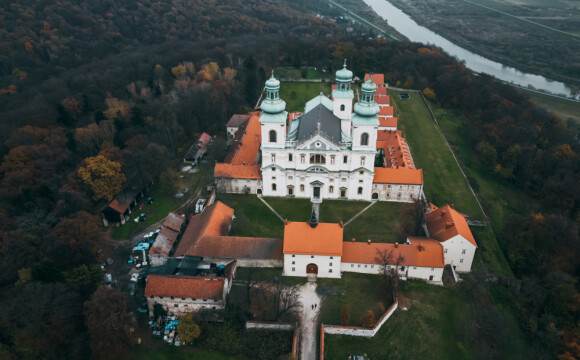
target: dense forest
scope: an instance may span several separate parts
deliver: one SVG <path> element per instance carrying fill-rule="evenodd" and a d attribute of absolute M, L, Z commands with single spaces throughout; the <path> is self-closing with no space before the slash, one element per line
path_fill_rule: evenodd
<path fill-rule="evenodd" d="M 534 107 L 523 94 L 486 76 L 477 76 L 436 48 L 419 44 L 350 37 L 336 24 L 292 9 L 286 3 L 272 0 L 194 2 L 114 1 L 20 1 L 0 5 L 0 156 L 0 215 L 0 357 L 5 358 L 95 358 L 113 358 L 135 341 L 123 293 L 99 286 L 103 274 L 96 264 L 95 250 L 105 238 L 97 210 L 127 183 L 152 179 L 174 165 L 197 132 L 221 133 L 230 115 L 247 111 L 255 106 L 268 71 L 275 66 L 315 66 L 333 71 L 346 57 L 355 74 L 384 71 L 388 83 L 416 89 L 430 88 L 434 99 L 460 117 L 471 146 L 472 161 L 488 169 L 500 181 L 510 182 L 541 202 L 541 207 L 528 209 L 527 216 L 514 216 L 498 236 L 517 278 L 522 280 L 521 291 L 510 293 L 514 308 L 538 358 L 571 358 L 580 357 L 578 315 L 579 240 L 580 198 L 580 163 L 578 143 L 565 121 Z M 308 9 L 313 5 L 301 0 L 291 6 Z M 493 344 L 487 344 L 480 358 L 493 352 Z"/>

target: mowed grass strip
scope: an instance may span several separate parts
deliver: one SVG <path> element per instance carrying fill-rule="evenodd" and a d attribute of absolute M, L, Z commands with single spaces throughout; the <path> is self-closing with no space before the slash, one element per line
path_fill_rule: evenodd
<path fill-rule="evenodd" d="M 353 218 L 358 213 L 371 204 L 370 202 L 360 201 L 332 200 L 324 200 L 320 207 L 320 222 L 337 223 L 341 221 L 345 223 Z"/>
<path fill-rule="evenodd" d="M 438 206 L 446 204 L 454 204 L 457 210 L 473 218 L 482 219 L 483 215 L 450 151 L 446 146 L 444 138 L 436 128 L 428 110 L 418 93 L 410 93 L 410 100 L 400 100 L 397 91 L 389 90 L 392 99 L 396 104 L 400 112 L 399 117 L 399 129 L 403 129 L 403 136 L 408 140 L 416 167 L 423 170 L 424 178 L 424 191 L 428 200 Z"/>
<path fill-rule="evenodd" d="M 306 102 L 319 95 L 321 92 L 328 96 L 330 94 L 331 86 L 331 82 L 282 82 L 280 88 L 280 98 L 285 101 L 287 105 L 286 108 L 288 112 L 303 112 Z"/>
<path fill-rule="evenodd" d="M 467 215 L 474 219 L 485 219 L 483 214 L 470 190 L 467 182 L 461 173 L 458 165 L 446 144 L 442 134 L 436 127 L 427 108 L 418 93 L 410 93 L 412 99 L 406 100 L 400 100 L 397 91 L 389 90 L 400 111 L 400 127 L 404 127 L 404 134 L 411 148 L 413 158 L 417 167 L 423 169 L 424 175 L 424 189 L 427 199 L 436 205 L 453 204 L 458 211 Z M 497 241 L 490 228 L 481 229 L 472 227 L 472 231 L 478 244 L 478 248 L 483 264 L 476 264 L 477 268 L 486 267 L 489 271 L 508 276 L 513 276 L 511 269 Z M 451 143 L 457 137 L 451 136 Z M 457 128 L 459 124 L 453 124 Z M 450 134 L 456 134 L 452 130 Z"/>

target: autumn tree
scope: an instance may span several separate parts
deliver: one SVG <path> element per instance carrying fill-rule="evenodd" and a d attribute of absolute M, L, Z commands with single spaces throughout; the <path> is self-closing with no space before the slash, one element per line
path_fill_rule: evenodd
<path fill-rule="evenodd" d="M 117 357 L 132 344 L 136 341 L 134 333 L 135 325 L 127 311 L 126 295 L 119 291 L 103 285 L 98 288 L 89 301 L 84 304 L 85 323 L 89 331 L 90 339 L 90 346 L 93 359 L 111 359 Z"/>
<path fill-rule="evenodd" d="M 380 283 L 387 296 L 391 295 L 395 300 L 397 291 L 399 269 L 406 259 L 395 249 L 390 250 L 386 249 L 381 251 L 377 250 L 377 254 L 375 260 L 379 266 L 381 274 L 381 278 Z"/>
<path fill-rule="evenodd" d="M 188 313 L 179 317 L 179 321 L 177 325 L 177 331 L 181 340 L 186 344 L 192 342 L 196 339 L 201 335 L 201 329 L 194 319 L 194 313 Z"/>
<path fill-rule="evenodd" d="M 93 192 L 93 199 L 96 200 L 104 199 L 110 202 L 116 194 L 120 192 L 125 181 L 125 177 L 121 170 L 121 165 L 117 162 L 112 161 L 101 155 L 97 155 L 99 156 L 86 158 L 84 162 L 86 165 L 78 169 L 78 173 L 82 180 L 90 187 Z"/>
<path fill-rule="evenodd" d="M 362 326 L 366 328 L 374 328 L 376 325 L 376 321 L 374 312 L 372 310 L 368 310 L 367 312 L 361 319 Z"/>
<path fill-rule="evenodd" d="M 345 326 L 347 326 L 349 322 L 349 313 L 348 308 L 346 305 L 342 307 L 341 314 L 341 324 Z"/>
<path fill-rule="evenodd" d="M 83 299 L 88 299 L 94 292 L 101 283 L 103 283 L 103 272 L 97 264 L 87 265 L 83 264 L 65 273 L 65 281 L 72 289 L 76 290 Z"/>

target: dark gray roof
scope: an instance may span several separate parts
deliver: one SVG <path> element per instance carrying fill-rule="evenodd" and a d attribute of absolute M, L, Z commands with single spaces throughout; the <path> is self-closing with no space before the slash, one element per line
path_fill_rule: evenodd
<path fill-rule="evenodd" d="M 311 110 L 300 117 L 300 120 L 297 137 L 297 141 L 301 141 L 310 138 L 313 134 L 317 132 L 318 125 L 316 124 L 320 123 L 320 130 L 333 140 L 338 143 L 341 141 L 341 120 L 337 117 L 327 108 L 323 105 L 319 104 Z"/>

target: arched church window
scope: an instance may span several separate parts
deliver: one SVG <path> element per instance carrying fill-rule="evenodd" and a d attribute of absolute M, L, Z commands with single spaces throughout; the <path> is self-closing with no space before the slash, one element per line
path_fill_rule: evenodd
<path fill-rule="evenodd" d="M 363 133 L 361 136 L 361 146 L 366 146 L 368 145 L 369 137 L 368 133 Z"/>
<path fill-rule="evenodd" d="M 325 164 L 325 156 L 318 154 L 313 154 L 315 155 L 311 155 L 310 159 L 310 163 L 313 164 Z"/>
<path fill-rule="evenodd" d="M 343 103 L 340 107 L 340 111 L 344 111 L 345 110 L 345 106 Z"/>
<path fill-rule="evenodd" d="M 274 143 L 277 142 L 277 135 L 275 130 L 271 130 L 269 133 L 269 141 Z"/>

